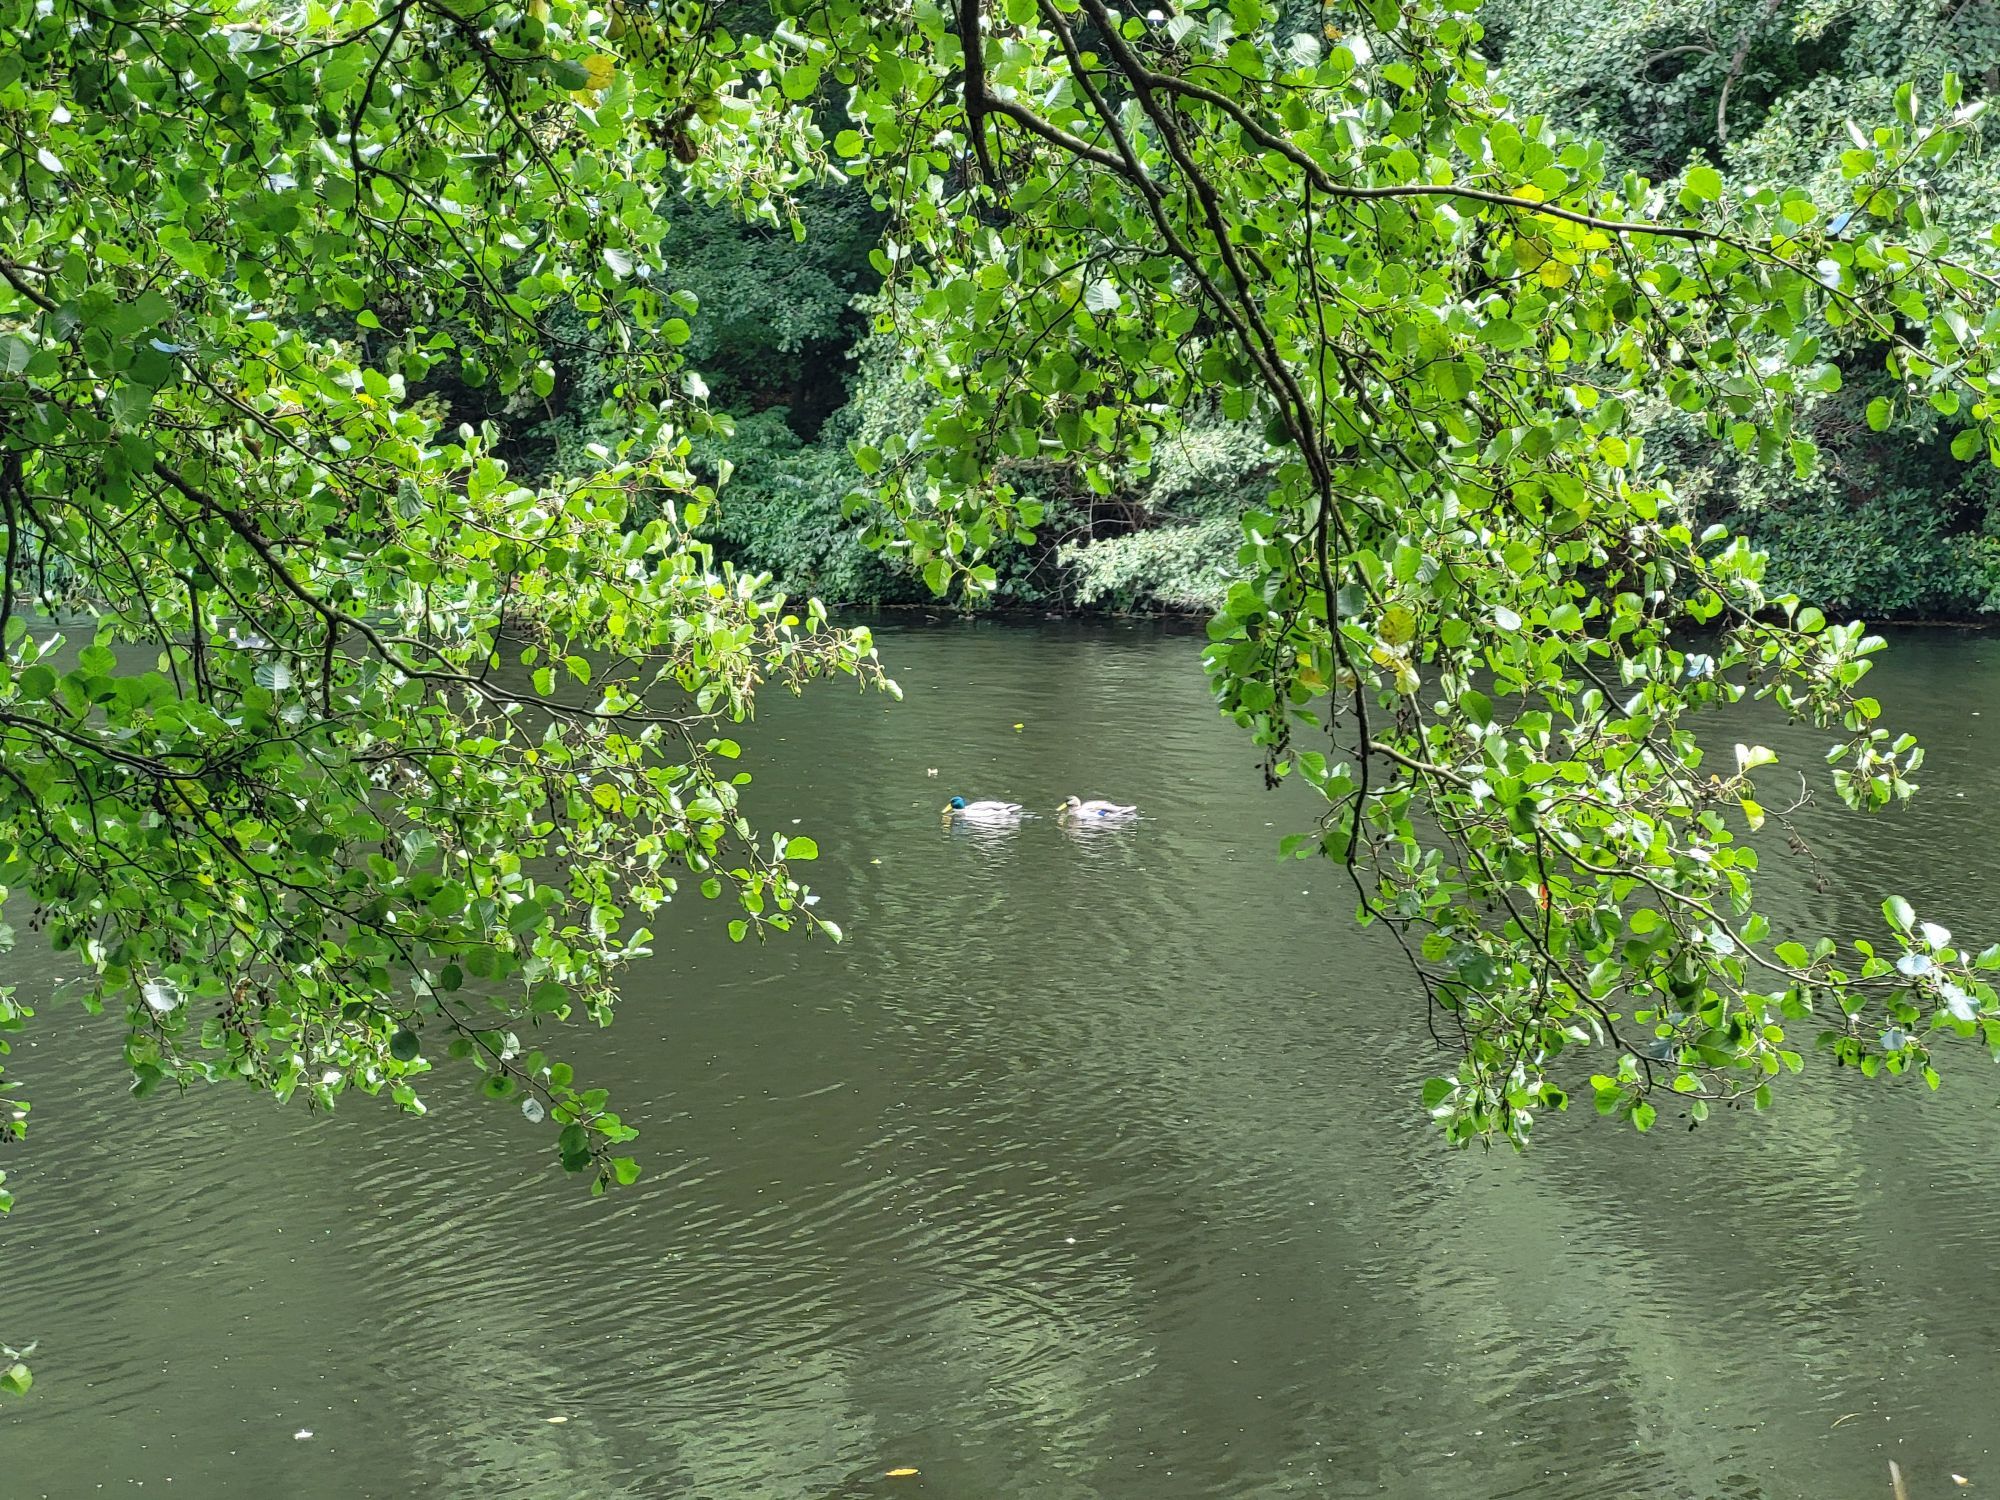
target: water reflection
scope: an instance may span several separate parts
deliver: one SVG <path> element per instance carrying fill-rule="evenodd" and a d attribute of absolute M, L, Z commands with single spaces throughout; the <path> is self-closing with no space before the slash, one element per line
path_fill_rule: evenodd
<path fill-rule="evenodd" d="M 1003 848 L 1021 833 L 1022 822 L 988 822 L 966 821 L 948 818 L 944 820 L 944 829 L 951 838 L 972 846 L 993 850 Z"/>
<path fill-rule="evenodd" d="M 1135 831 L 1144 820 L 1136 816 L 1114 819 L 1058 819 L 1058 825 L 1066 835 L 1088 841 L 1103 836 L 1115 836 L 1128 835 Z"/>

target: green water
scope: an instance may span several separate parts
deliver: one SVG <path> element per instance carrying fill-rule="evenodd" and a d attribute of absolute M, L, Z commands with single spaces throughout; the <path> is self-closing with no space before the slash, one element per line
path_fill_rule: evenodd
<path fill-rule="evenodd" d="M 2000 1074 L 1962 1053 L 1943 1093 L 1846 1083 L 1818 1069 L 1768 1118 L 1730 1117 L 1640 1138 L 1586 1118 L 1548 1123 L 1533 1155 L 1446 1153 L 1421 1120 L 1415 1089 L 1434 1061 L 1412 988 L 1327 869 L 1273 858 L 1305 803 L 1263 791 L 1248 746 L 1209 710 L 1194 637 L 1168 631 L 993 627 L 882 632 L 907 703 L 826 692 L 768 707 L 750 752 L 759 815 L 820 840 L 822 893 L 850 941 L 737 949 L 698 911 L 669 923 L 608 1034 L 573 1034 L 569 1051 L 643 1130 L 641 1185 L 594 1202 L 552 1168 L 551 1134 L 444 1072 L 421 1123 L 359 1098 L 328 1119 L 228 1091 L 137 1102 L 124 1096 L 113 1026 L 51 1004 L 8 1066 L 35 1099 L 35 1135 L 5 1161 L 21 1205 L 0 1228 L 0 1334 L 41 1340 L 34 1397 L 0 1409 L 0 1495 L 581 1497 L 1140 1497 L 1887 1496 L 1891 1457 L 1921 1497 L 2000 1488 Z M 2000 640 L 1935 632 L 1900 638 L 1877 694 L 1932 746 L 1923 799 L 1885 821 L 1817 820 L 1828 895 L 1774 858 L 1777 908 L 1810 930 L 1864 931 L 1886 889 L 1938 892 L 1921 915 L 1994 939 L 2000 771 L 1980 710 L 2000 727 Z M 1070 836 L 1046 817 L 1010 832 L 945 831 L 936 810 L 951 793 L 1052 806 L 1069 792 L 1141 802 L 1139 826 Z M 7 977 L 44 996 L 59 972 L 25 934 Z M 1760 725 L 1759 736 L 1811 765 L 1811 739 Z"/>

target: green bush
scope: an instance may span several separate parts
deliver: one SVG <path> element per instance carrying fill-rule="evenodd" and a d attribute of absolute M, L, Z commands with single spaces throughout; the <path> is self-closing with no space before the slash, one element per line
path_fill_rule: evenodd
<path fill-rule="evenodd" d="M 878 279 L 866 259 L 881 225 L 859 190 L 832 184 L 803 195 L 794 206 L 802 236 L 694 202 L 676 205 L 666 248 L 674 284 L 699 298 L 684 353 L 734 428 L 698 435 L 697 460 L 712 474 L 734 467 L 708 531 L 724 554 L 836 603 L 928 604 L 932 596 L 895 555 L 870 550 L 864 522 L 843 515 L 842 499 L 864 482 L 848 455 L 854 441 L 874 447 L 919 425 L 926 396 L 869 326 Z M 1503 84 L 1529 108 L 1602 137 L 1614 162 L 1665 180 L 1699 157 L 1722 163 L 1736 184 L 1794 180 L 1838 196 L 1850 122 L 1889 118 L 1898 82 L 1956 68 L 1975 90 L 2000 75 L 2000 7 L 1932 0 L 1781 0 L 1773 7 L 1708 0 L 1488 0 L 1483 13 Z M 1991 480 L 1967 476 L 1946 453 L 1957 419 L 1902 412 L 1903 394 L 1880 370 L 1880 351 L 1858 349 L 1841 329 L 1815 329 L 1845 386 L 1807 411 L 1822 467 L 1806 479 L 1737 460 L 1664 409 L 1645 444 L 1654 471 L 1672 480 L 1696 517 L 1740 528 L 1772 553 L 1769 586 L 1863 614 L 1970 616 L 2000 601 L 2000 523 Z M 1058 457 L 1009 475 L 1046 510 L 1037 541 L 991 555 L 997 606 L 1207 611 L 1219 603 L 1219 578 L 1241 541 L 1236 519 L 1269 489 L 1270 456 L 1257 426 L 1211 413 L 1197 419 L 1108 495 L 1092 494 Z M 495 416 L 520 434 L 509 455 L 531 472 L 582 467 L 586 448 L 625 424 L 605 375 L 582 362 L 561 368 L 553 397 L 498 413 L 478 409 L 477 393 L 441 393 L 454 412 Z M 1993 223 L 2000 200 L 2000 169 L 1976 147 L 1926 169 L 1933 209 L 1969 242 Z M 1874 433 L 1863 414 L 1878 395 L 1899 404 L 1896 436 Z M 1298 0 L 1291 23 L 1318 28 L 1318 9 Z"/>
<path fill-rule="evenodd" d="M 1914 79 L 1925 101 L 1946 69 L 1960 73 L 1974 93 L 2000 77 L 2000 7 L 1933 0 L 1782 0 L 1771 6 L 1702 0 L 1489 0 L 1484 12 L 1502 84 L 1522 105 L 1602 137 L 1616 162 L 1659 179 L 1674 179 L 1697 157 L 1720 163 L 1734 186 L 1795 182 L 1831 202 L 1846 194 L 1840 153 L 1852 147 L 1851 131 L 1894 116 L 1898 84 Z M 1650 467 L 1673 484 L 1697 519 L 1738 529 L 1771 554 L 1766 586 L 1851 612 L 1905 617 L 1968 616 L 1992 610 L 2000 600 L 1994 471 L 1970 474 L 1946 450 L 1962 419 L 1909 409 L 1905 393 L 1883 371 L 1882 352 L 1822 323 L 1808 331 L 1839 371 L 1843 388 L 1812 403 L 1805 418 L 1820 464 L 1807 478 L 1735 459 L 1664 407 L 1646 437 Z M 2000 169 L 1976 142 L 1952 158 L 1920 164 L 1929 211 L 1968 247 L 1986 243 L 2000 202 Z M 1895 407 L 1894 434 L 1877 432 L 1864 413 L 1878 397 Z"/>
<path fill-rule="evenodd" d="M 1060 558 L 1075 571 L 1075 601 L 1082 605 L 1107 604 L 1115 610 L 1212 611 L 1221 606 L 1231 575 L 1230 566 L 1243 537 L 1236 521 L 1219 518 L 1128 533 L 1086 544 L 1064 546 Z"/>
<path fill-rule="evenodd" d="M 706 530 L 720 553 L 744 566 L 778 575 L 790 589 L 837 603 L 909 603 L 928 596 L 920 581 L 892 557 L 864 546 L 858 525 L 842 516 L 842 499 L 861 478 L 848 458 L 843 437 L 854 426 L 852 409 L 842 409 L 826 425 L 817 441 L 807 442 L 791 429 L 785 409 L 775 408 L 737 420 L 733 437 L 711 439 L 698 450 L 699 461 L 712 473 L 724 457 L 733 466 Z"/>

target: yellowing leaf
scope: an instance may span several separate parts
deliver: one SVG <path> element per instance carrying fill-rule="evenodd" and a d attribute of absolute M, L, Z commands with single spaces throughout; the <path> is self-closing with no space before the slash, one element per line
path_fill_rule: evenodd
<path fill-rule="evenodd" d="M 581 65 L 588 76 L 587 87 L 592 90 L 602 90 L 609 87 L 616 77 L 618 62 L 617 58 L 609 54 L 599 53 L 583 58 Z"/>
<path fill-rule="evenodd" d="M 1765 813 L 1759 804 L 1753 800 L 1746 798 L 1740 800 L 1740 805 L 1745 815 L 1751 830 L 1755 831 L 1761 828 L 1765 821 Z"/>
<path fill-rule="evenodd" d="M 895 1478 L 916 1477 L 921 1471 L 915 1467 L 904 1466 L 885 1471 L 885 1477 Z"/>
<path fill-rule="evenodd" d="M 1416 622 L 1414 612 L 1407 606 L 1398 604 L 1391 606 L 1384 611 L 1380 626 L 1380 638 L 1392 646 L 1405 646 L 1414 639 Z"/>

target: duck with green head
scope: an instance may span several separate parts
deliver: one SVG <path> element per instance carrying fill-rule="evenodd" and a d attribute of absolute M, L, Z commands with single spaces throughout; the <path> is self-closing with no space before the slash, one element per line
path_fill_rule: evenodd
<path fill-rule="evenodd" d="M 1006 824 L 1019 822 L 1023 813 L 1023 804 L 992 800 L 968 801 L 960 796 L 954 796 L 941 812 L 947 820 L 986 824 Z"/>

